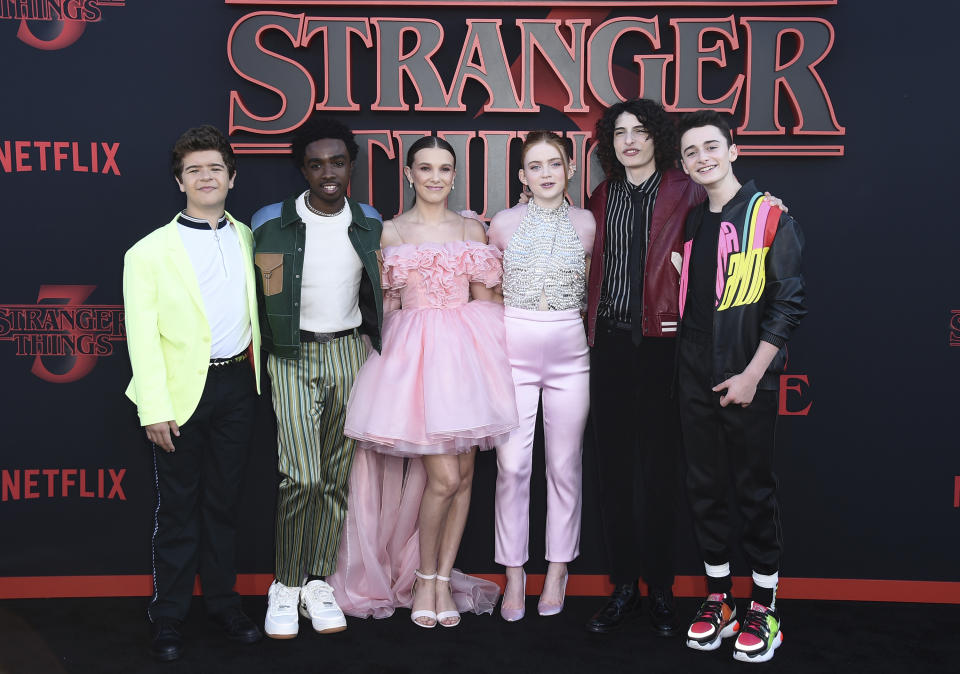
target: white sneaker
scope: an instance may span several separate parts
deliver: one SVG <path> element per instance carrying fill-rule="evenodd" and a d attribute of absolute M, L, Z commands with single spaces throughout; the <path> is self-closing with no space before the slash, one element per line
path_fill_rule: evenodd
<path fill-rule="evenodd" d="M 319 633 L 331 633 L 343 631 L 347 626 L 344 614 L 336 602 L 334 596 L 334 592 L 330 585 L 321 580 L 314 580 L 307 583 L 303 588 L 300 594 L 299 608 L 301 615 L 311 619 L 313 629 Z"/>
<path fill-rule="evenodd" d="M 264 630 L 267 636 L 276 639 L 288 639 L 297 636 L 299 625 L 299 619 L 297 608 L 301 591 L 301 587 L 287 587 L 275 579 L 268 591 L 268 602 Z"/>

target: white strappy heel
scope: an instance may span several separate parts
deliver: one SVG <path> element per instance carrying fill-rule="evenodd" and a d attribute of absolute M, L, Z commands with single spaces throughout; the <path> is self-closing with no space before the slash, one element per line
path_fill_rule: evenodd
<path fill-rule="evenodd" d="M 438 622 L 438 617 L 435 611 L 431 610 L 424 609 L 411 612 L 411 619 L 413 623 L 419 627 L 430 629 L 435 627 Z M 415 576 L 421 580 L 436 580 L 438 576 L 434 573 L 429 575 L 423 574 L 417 569 L 415 569 Z M 433 621 L 430 623 L 419 622 L 418 618 L 426 618 Z M 418 582 L 415 581 L 414 586 L 414 591 Z"/>
<path fill-rule="evenodd" d="M 437 623 L 444 627 L 450 628 L 458 626 L 461 621 L 460 613 L 456 610 L 451 610 L 447 611 L 443 611 L 436 614 Z M 450 577 L 440 575 L 436 573 L 436 580 L 439 581 L 450 583 Z M 443 620 L 450 618 L 456 618 L 456 621 L 451 623 L 444 623 Z M 453 598 L 452 586 L 450 589 L 451 599 Z"/>

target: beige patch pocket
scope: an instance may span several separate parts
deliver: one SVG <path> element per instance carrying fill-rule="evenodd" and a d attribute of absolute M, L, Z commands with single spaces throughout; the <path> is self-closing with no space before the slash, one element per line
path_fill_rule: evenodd
<path fill-rule="evenodd" d="M 283 291 L 283 253 L 255 253 L 255 263 L 261 275 L 264 296 L 270 296 L 278 294 Z"/>

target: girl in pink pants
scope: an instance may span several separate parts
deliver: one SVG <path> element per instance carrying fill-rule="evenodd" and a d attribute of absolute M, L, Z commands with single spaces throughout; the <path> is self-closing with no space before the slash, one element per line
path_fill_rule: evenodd
<path fill-rule="evenodd" d="M 533 195 L 529 202 L 501 212 L 493 218 L 488 234 L 490 243 L 504 251 L 503 289 L 507 346 L 515 386 L 520 426 L 497 450 L 498 472 L 496 495 L 496 562 L 506 567 L 507 583 L 501 608 L 502 617 L 510 622 L 523 618 L 526 577 L 522 566 L 528 559 L 530 477 L 535 426 L 542 393 L 547 481 L 546 558 L 550 563 L 538 607 L 539 615 L 553 615 L 562 611 L 567 578 L 567 564 L 579 555 L 582 438 L 589 406 L 589 354 L 580 313 L 585 304 L 590 252 L 593 246 L 595 223 L 590 211 L 569 206 L 564 198 L 567 182 L 574 172 L 563 139 L 549 131 L 530 131 L 521 149 L 520 180 Z"/>

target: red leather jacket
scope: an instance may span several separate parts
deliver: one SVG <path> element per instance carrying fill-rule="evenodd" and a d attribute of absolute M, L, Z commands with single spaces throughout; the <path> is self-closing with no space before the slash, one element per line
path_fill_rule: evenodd
<path fill-rule="evenodd" d="M 681 170 L 671 168 L 663 172 L 652 215 L 643 284 L 642 333 L 644 337 L 675 337 L 679 319 L 679 288 L 680 272 L 671 261 L 672 253 L 682 255 L 685 219 L 690 210 L 703 201 L 707 195 L 702 187 L 692 182 Z M 588 208 L 593 214 L 597 224 L 588 283 L 587 335 L 590 346 L 594 344 L 597 314 L 604 272 L 603 257 L 606 233 L 606 209 L 610 180 L 605 180 L 596 187 L 588 202 Z"/>

